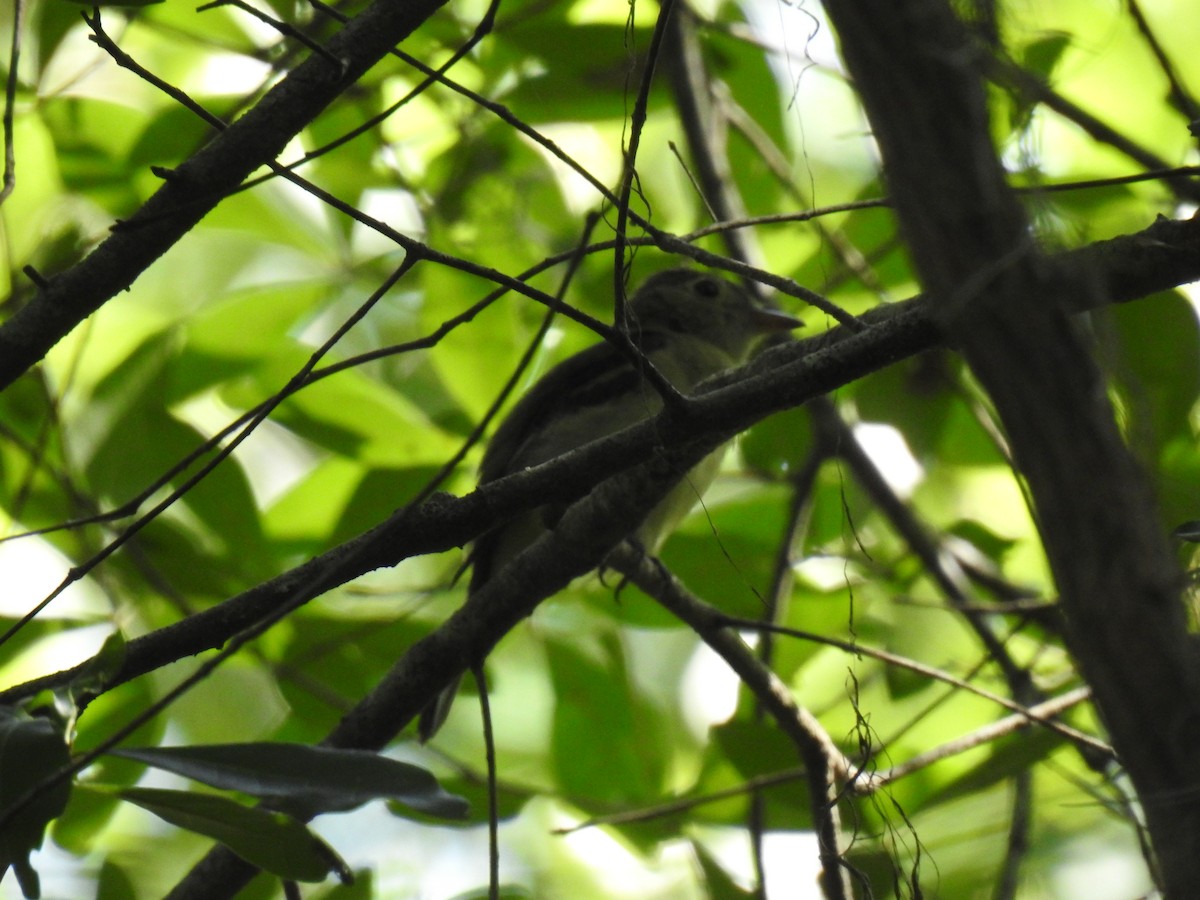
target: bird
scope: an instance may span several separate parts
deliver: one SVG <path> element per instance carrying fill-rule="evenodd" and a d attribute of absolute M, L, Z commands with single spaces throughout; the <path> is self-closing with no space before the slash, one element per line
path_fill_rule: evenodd
<path fill-rule="evenodd" d="M 478 476 L 480 485 L 544 462 L 657 415 L 664 405 L 661 395 L 634 360 L 611 343 L 605 342 L 586 348 L 553 367 L 520 398 L 496 430 L 485 451 Z M 648 277 L 627 303 L 628 335 L 633 348 L 677 391 L 686 395 L 704 379 L 746 362 L 765 338 L 800 327 L 800 320 L 758 301 L 750 292 L 722 277 L 690 268 L 670 268 Z M 477 592 L 500 568 L 553 526 L 565 509 L 545 505 L 505 521 L 476 540 L 471 555 L 472 574 L 467 592 Z M 640 523 L 631 524 L 630 538 L 652 554 L 693 507 L 715 477 L 725 450 L 723 446 L 698 463 Z M 424 709 L 417 727 L 420 741 L 428 741 L 443 724 L 457 689 L 457 680 Z"/>

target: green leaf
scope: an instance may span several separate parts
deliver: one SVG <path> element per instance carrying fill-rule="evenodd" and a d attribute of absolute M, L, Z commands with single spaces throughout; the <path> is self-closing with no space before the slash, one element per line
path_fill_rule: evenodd
<path fill-rule="evenodd" d="M 138 895 L 133 882 L 128 872 L 109 858 L 102 864 L 97 880 L 97 897 L 102 897 L 106 900 L 137 900 Z"/>
<path fill-rule="evenodd" d="M 1187 419 L 1200 394 L 1200 328 L 1192 305 L 1179 292 L 1168 292 L 1130 304 L 1121 304 L 1106 310 L 1104 316 L 1115 324 L 1119 356 L 1115 366 L 1115 374 L 1126 402 L 1131 443 L 1152 459 L 1174 436 L 1195 440 Z"/>
<path fill-rule="evenodd" d="M 712 900 L 741 900 L 757 896 L 752 892 L 741 888 L 703 845 L 693 840 L 692 846 L 703 873 L 707 896 Z"/>
<path fill-rule="evenodd" d="M 467 814 L 467 802 L 444 791 L 427 770 L 364 750 L 350 750 L 282 743 L 253 743 L 164 748 L 125 749 L 112 752 L 222 789 L 235 790 L 266 800 L 297 815 L 310 816 L 325 812 L 350 810 L 377 798 L 399 802 L 423 813 L 448 818 L 462 818 Z"/>
<path fill-rule="evenodd" d="M 1022 67 L 1049 83 L 1064 54 L 1072 43 L 1072 35 L 1058 31 L 1050 31 L 1033 40 L 1020 49 L 1020 58 Z M 1028 95 L 1022 92 L 1017 92 L 1009 118 L 1010 126 L 1015 130 L 1023 129 L 1028 125 L 1031 114 L 1036 104 Z"/>
<path fill-rule="evenodd" d="M 997 742 L 993 747 L 992 753 L 982 762 L 954 780 L 931 796 L 924 806 L 931 806 L 962 797 L 981 795 L 987 789 L 1005 779 L 1033 770 L 1035 764 L 1045 759 L 1067 741 L 1058 732 L 1032 725 L 1030 728 Z"/>
<path fill-rule="evenodd" d="M 45 718 L 34 718 L 14 708 L 0 708 L 0 810 L 6 811 L 34 785 L 69 763 L 69 753 L 62 726 Z M 71 792 L 72 781 L 66 777 L 12 813 L 0 831 L 0 878 L 11 867 L 15 873 L 24 896 L 31 899 L 40 896 L 39 876 L 28 861 L 29 853 L 41 847 L 46 826 L 64 811 Z"/>
<path fill-rule="evenodd" d="M 331 540 L 340 541 L 347 540 L 387 518 L 393 511 L 407 503 L 430 484 L 432 480 L 440 471 L 440 467 L 431 465 L 399 468 L 377 468 L 367 471 L 345 504 Z"/>
<path fill-rule="evenodd" d="M 553 641 L 546 646 L 558 698 L 554 711 L 552 744 L 557 777 L 564 790 L 577 799 L 586 798 L 603 803 L 623 803 L 647 801 L 657 795 L 664 759 L 657 742 L 643 728 L 656 724 L 654 716 L 636 714 L 645 705 L 631 689 L 621 650 L 612 639 L 605 639 L 601 648 L 588 648 L 591 652 Z M 603 744 L 604 752 L 594 752 L 598 744 Z"/>
<path fill-rule="evenodd" d="M 778 772 L 794 769 L 802 764 L 797 746 L 775 727 L 764 727 L 761 722 L 738 719 L 733 719 L 713 730 L 713 736 L 728 761 L 747 779 L 773 771 Z"/>
<path fill-rule="evenodd" d="M 870 375 L 855 385 L 854 396 L 860 418 L 865 421 L 891 425 L 900 431 L 917 460 L 927 460 L 936 455 L 941 447 L 952 449 L 960 458 L 963 450 L 958 437 L 955 441 L 943 441 L 957 407 L 962 402 L 952 394 L 956 380 L 957 361 L 941 350 L 933 350 Z"/>
<path fill-rule="evenodd" d="M 785 477 L 799 468 L 813 448 L 813 431 L 808 414 L 802 407 L 777 414 L 755 425 L 739 439 L 738 446 L 744 460 L 749 467 L 773 477 Z"/>
<path fill-rule="evenodd" d="M 1193 543 L 1200 543 L 1200 520 L 1189 520 L 1176 527 L 1172 532 L 1172 536 L 1182 541 Z"/>
<path fill-rule="evenodd" d="M 283 813 L 247 807 L 225 797 L 190 792 L 143 788 L 124 788 L 117 792 L 122 798 L 153 813 L 173 825 L 213 838 L 247 861 L 285 879 L 310 882 L 321 881 L 331 872 L 347 883 L 353 878 L 350 870 L 331 847 L 299 821 Z"/>
<path fill-rule="evenodd" d="M 744 788 L 748 780 L 770 775 L 781 776 L 776 784 L 758 789 L 757 795 L 765 802 L 771 827 L 792 830 L 812 829 L 812 819 L 808 801 L 808 787 L 800 768 L 801 764 L 798 749 L 779 729 L 763 720 L 752 719 L 747 716 L 735 718 L 713 730 L 714 743 L 710 748 L 709 770 L 698 792 L 702 794 L 741 790 L 734 798 L 706 804 L 699 811 L 702 820 L 727 824 L 745 821 L 752 793 Z"/>
<path fill-rule="evenodd" d="M 164 2 L 164 0 L 68 0 L 68 2 L 79 3 L 87 6 L 103 8 L 136 8 L 158 4 Z"/>
<path fill-rule="evenodd" d="M 1023 66 L 1048 81 L 1066 50 L 1071 46 L 1073 36 L 1068 33 L 1059 31 L 1052 31 L 1044 34 L 1026 45 L 1021 54 Z"/>
<path fill-rule="evenodd" d="M 1018 542 L 1010 538 L 1005 537 L 992 530 L 984 523 L 974 520 L 960 520 L 949 527 L 948 532 L 967 541 L 994 562 L 1000 563 L 1011 550 L 1016 546 Z"/>
<path fill-rule="evenodd" d="M 128 162 L 139 167 L 155 164 L 170 165 L 192 153 L 212 137 L 216 129 L 189 110 L 181 106 L 170 106 L 157 115 L 142 132 L 128 154 Z M 158 0 L 121 0 L 108 5 L 140 6 L 163 1 Z M 214 115 L 224 116 L 228 109 L 214 108 L 211 100 L 205 103 Z"/>
<path fill-rule="evenodd" d="M 506 104 L 522 119 L 532 124 L 548 121 L 618 120 L 625 114 L 629 85 L 637 83 L 638 72 L 631 72 L 631 56 L 644 53 L 650 42 L 650 31 L 643 27 L 632 33 L 622 24 L 614 23 L 565 25 L 539 17 L 531 17 L 520 25 L 503 31 L 502 38 L 525 64 L 537 57 L 544 73 L 523 78 L 505 98 Z M 652 108 L 661 108 L 667 97 L 660 81 L 656 80 L 656 89 L 651 92 Z"/>

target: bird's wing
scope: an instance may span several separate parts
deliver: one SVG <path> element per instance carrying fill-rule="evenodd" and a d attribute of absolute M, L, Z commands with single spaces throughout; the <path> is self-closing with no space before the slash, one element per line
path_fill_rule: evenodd
<path fill-rule="evenodd" d="M 490 440 L 480 467 L 480 484 L 485 483 L 523 467 L 537 464 L 551 457 L 536 459 L 522 453 L 532 438 L 544 436 L 557 420 L 586 412 L 611 401 L 613 397 L 634 391 L 642 379 L 630 360 L 609 344 L 601 342 L 568 358 L 550 370 L 527 391 L 509 413 Z M 599 434 L 570 435 L 559 453 L 603 436 Z M 628 423 L 615 423 L 614 431 Z M 652 348 L 643 346 L 643 352 L 650 352 Z"/>

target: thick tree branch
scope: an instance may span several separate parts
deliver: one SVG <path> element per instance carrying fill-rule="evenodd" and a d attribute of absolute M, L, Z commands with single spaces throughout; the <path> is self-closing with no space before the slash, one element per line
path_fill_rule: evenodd
<path fill-rule="evenodd" d="M 1041 535 L 1061 594 L 1072 650 L 1089 682 L 1143 805 L 1167 896 L 1191 896 L 1200 880 L 1200 774 L 1193 757 L 1200 738 L 1200 662 L 1190 648 L 1179 590 L 1183 582 L 1164 539 L 1147 481 L 1120 438 L 1099 372 L 1061 308 L 1103 302 L 1103 288 L 1077 260 L 1048 259 L 1039 253 L 990 143 L 987 110 L 979 78 L 980 53 L 943 0 L 838 0 L 827 5 L 883 154 L 890 191 L 920 274 L 933 300 L 932 310 L 994 401 L 1035 504 Z"/>

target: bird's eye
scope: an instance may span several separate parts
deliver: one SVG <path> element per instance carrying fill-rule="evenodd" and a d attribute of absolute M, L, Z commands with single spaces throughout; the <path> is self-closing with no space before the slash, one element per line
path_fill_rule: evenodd
<path fill-rule="evenodd" d="M 701 296 L 708 298 L 714 298 L 719 294 L 720 290 L 719 286 L 715 279 L 709 278 L 704 278 L 696 282 L 695 287 L 695 291 Z"/>

